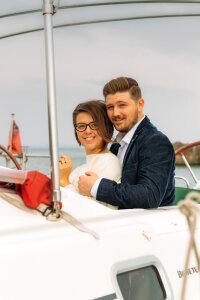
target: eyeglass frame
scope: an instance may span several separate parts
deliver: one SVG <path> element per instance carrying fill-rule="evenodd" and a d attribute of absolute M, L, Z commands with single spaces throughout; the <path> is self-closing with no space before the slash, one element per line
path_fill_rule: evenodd
<path fill-rule="evenodd" d="M 92 130 L 97 130 L 98 128 L 98 126 L 96 122 L 93 121 L 89 123 L 82 123 L 82 122 L 74 124 L 74 127 L 76 131 L 80 132 L 84 132 L 87 128 L 88 127 Z M 84 130 L 80 130 L 76 127 L 79 125 L 84 125 L 85 126 Z M 94 125 L 94 128 L 90 127 Z"/>

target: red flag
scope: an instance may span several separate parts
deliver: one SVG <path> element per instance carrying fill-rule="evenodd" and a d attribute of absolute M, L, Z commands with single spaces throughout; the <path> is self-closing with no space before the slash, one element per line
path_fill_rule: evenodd
<path fill-rule="evenodd" d="M 14 119 L 13 121 L 12 119 L 11 126 L 9 134 L 8 145 L 8 150 L 15 154 L 21 154 L 22 152 L 22 148 L 20 136 L 19 128 L 16 123 Z"/>

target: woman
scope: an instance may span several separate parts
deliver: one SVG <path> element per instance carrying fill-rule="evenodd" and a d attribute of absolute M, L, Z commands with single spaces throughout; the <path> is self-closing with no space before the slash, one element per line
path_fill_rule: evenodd
<path fill-rule="evenodd" d="M 100 177 L 108 178 L 117 182 L 120 180 L 121 174 L 121 170 L 120 163 L 117 157 L 108 150 L 107 145 L 111 141 L 113 133 L 113 126 L 107 116 L 106 107 L 104 102 L 100 100 L 90 100 L 92 101 L 85 102 L 78 105 L 73 112 L 73 119 L 76 141 L 85 148 L 86 156 L 86 164 L 79 166 L 71 172 L 72 168 L 72 164 L 70 158 L 67 156 L 61 156 L 59 161 L 60 169 L 60 182 L 61 186 L 66 186 L 72 183 L 73 189 L 78 190 L 78 182 L 79 176 L 84 174 L 85 172 L 90 171 L 95 172 Z"/>

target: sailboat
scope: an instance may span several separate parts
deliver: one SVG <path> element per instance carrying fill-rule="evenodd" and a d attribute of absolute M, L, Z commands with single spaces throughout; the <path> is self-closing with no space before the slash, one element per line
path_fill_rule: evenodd
<path fill-rule="evenodd" d="M 51 215 L 42 215 L 40 211 L 31 209 L 23 205 L 22 199 L 11 190 L 1 190 L 0 199 L 0 280 L 1 284 L 0 297 L 4 300 L 47 299 L 94 300 L 131 299 L 138 300 L 187 299 L 198 300 L 200 295 L 198 250 L 200 242 L 200 227 L 199 218 L 195 218 L 195 227 L 191 230 L 187 223 L 187 219 L 178 206 L 165 207 L 147 210 L 143 209 L 113 210 L 87 198 L 76 194 L 59 186 L 57 126 L 55 90 L 55 79 L 53 49 L 52 18 L 56 11 L 58 2 L 43 0 L 43 9 L 46 47 L 49 130 L 53 188 L 54 209 Z M 102 6 L 106 1 L 99 3 L 86 3 L 85 7 L 93 5 Z M 194 204 L 190 210 L 198 212 L 200 204 Z M 124 1 L 116 1 L 107 5 L 123 3 Z M 38 26 L 35 30 L 42 30 Z M 33 31 L 30 27 L 27 31 Z M 125 1 L 131 3 L 136 1 Z M 62 210 L 60 205 L 62 200 Z"/>

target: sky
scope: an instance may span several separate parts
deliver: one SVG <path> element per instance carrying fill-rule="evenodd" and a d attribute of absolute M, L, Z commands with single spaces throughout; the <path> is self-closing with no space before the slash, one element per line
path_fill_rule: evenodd
<path fill-rule="evenodd" d="M 69 27 L 54 30 L 55 67 L 56 71 L 56 94 L 59 147 L 72 147 L 77 145 L 74 135 L 72 123 L 72 111 L 78 103 L 92 99 L 103 99 L 102 90 L 105 83 L 114 78 L 121 76 L 134 77 L 140 85 L 145 103 L 145 113 L 155 125 L 169 137 L 172 142 L 179 141 L 188 143 L 199 140 L 200 82 L 200 17 L 187 17 L 183 18 L 173 18 L 138 20 L 108 23 Z M 0 144 L 7 145 L 11 113 L 15 113 L 16 121 L 19 126 L 23 145 L 31 147 L 48 147 L 48 111 L 46 85 L 44 35 L 43 31 L 0 40 L 0 102 L 1 106 L 0 113 Z M 18 19 L 12 22 L 9 20 L 6 25 L 12 29 L 18 25 Z M 65 17 L 62 11 L 57 11 L 55 22 Z M 80 11 L 80 15 L 72 16 L 68 13 L 71 18 L 87 18 Z M 2 35 L 5 24 L 0 23 Z M 112 11 L 112 13 L 119 14 L 121 9 L 117 8 L 116 12 Z M 38 20 L 42 23 L 42 16 L 37 16 Z M 111 12 L 104 9 L 106 14 Z M 127 11 L 131 10 L 126 7 Z M 27 17 L 31 20 L 31 16 Z"/>

